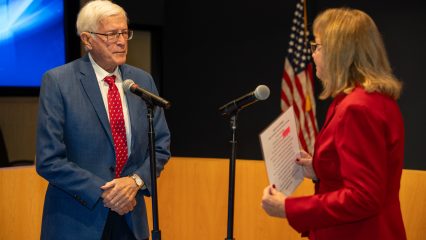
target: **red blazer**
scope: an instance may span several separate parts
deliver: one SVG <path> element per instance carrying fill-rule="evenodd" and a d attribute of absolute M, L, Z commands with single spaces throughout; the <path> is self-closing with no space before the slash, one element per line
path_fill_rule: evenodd
<path fill-rule="evenodd" d="M 313 159 L 313 166 L 319 181 L 316 185 L 316 194 L 312 196 L 287 198 L 285 202 L 285 208 L 289 224 L 296 230 L 300 232 L 308 231 L 311 239 L 328 240 L 373 239 L 400 240 L 406 238 L 400 207 L 399 197 L 400 181 L 403 165 L 404 137 L 403 119 L 396 101 L 379 93 L 368 93 L 359 87 L 349 94 L 342 94 L 336 97 L 329 108 L 324 126 L 316 139 L 315 152 Z"/>

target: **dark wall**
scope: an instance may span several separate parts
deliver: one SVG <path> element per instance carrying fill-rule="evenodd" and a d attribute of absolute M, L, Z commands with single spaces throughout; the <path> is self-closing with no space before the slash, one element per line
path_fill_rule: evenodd
<path fill-rule="evenodd" d="M 159 26 L 163 26 L 164 22 L 164 0 L 154 0 L 156 1 L 148 0 L 127 1 L 125 0 L 115 0 L 114 2 L 119 5 L 123 7 L 127 13 L 130 20 L 131 20 L 131 24 L 144 26 L 148 27 Z"/>
<path fill-rule="evenodd" d="M 289 1 L 255 1 L 251 0 L 239 1 L 167 1 L 166 6 L 166 14 L 164 56 L 164 96 L 170 99 L 174 106 L 166 113 L 173 137 L 172 150 L 174 156 L 216 157 L 229 158 L 231 133 L 228 119 L 222 117 L 218 111 L 219 107 L 229 101 L 253 90 L 260 84 L 267 84 L 271 90 L 271 96 L 267 101 L 259 102 L 240 112 L 238 117 L 237 140 L 237 157 L 245 159 L 262 159 L 259 146 L 258 134 L 280 113 L 279 97 L 282 72 L 293 8 L 295 4 Z"/>
<path fill-rule="evenodd" d="M 261 2 L 252 0 L 216 1 L 208 0 L 185 0 L 181 1 L 167 1 L 164 5 L 165 12 L 156 14 L 160 17 L 161 34 L 163 43 L 160 48 L 162 53 L 161 71 L 162 95 L 173 103 L 172 108 L 166 112 L 172 135 L 172 151 L 174 156 L 215 157 L 224 158 L 230 157 L 230 146 L 231 132 L 228 119 L 222 117 L 217 110 L 223 104 L 237 97 L 254 90 L 258 84 L 267 84 L 271 90 L 271 95 L 267 101 L 259 102 L 240 112 L 238 118 L 237 141 L 237 157 L 241 159 L 262 159 L 258 135 L 264 128 L 280 114 L 280 93 L 283 64 L 286 53 L 291 22 L 296 1 L 265 1 Z M 363 10 L 372 16 L 382 33 L 395 73 L 404 83 L 404 92 L 399 102 L 405 119 L 406 139 L 405 168 L 414 169 L 426 169 L 426 162 L 421 150 L 426 146 L 422 138 L 426 133 L 426 101 L 420 97 L 426 84 L 423 80 L 421 69 L 425 62 L 422 57 L 426 54 L 426 48 L 422 47 L 422 40 L 426 38 L 425 17 L 425 7 L 418 1 L 404 5 L 401 1 L 376 1 L 308 0 L 308 6 L 310 22 L 319 11 L 329 7 L 349 6 Z M 321 127 L 329 101 L 317 101 L 318 119 Z M 136 7 L 131 7 L 130 19 L 141 19 L 142 14 L 135 11 Z M 320 84 L 316 81 L 316 93 L 321 90 Z M 149 14 L 154 15 L 151 10 Z"/>

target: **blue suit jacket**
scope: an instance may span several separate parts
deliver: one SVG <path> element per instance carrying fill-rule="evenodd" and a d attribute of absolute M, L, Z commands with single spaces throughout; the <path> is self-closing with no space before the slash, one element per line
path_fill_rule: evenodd
<path fill-rule="evenodd" d="M 91 62 L 87 56 L 49 71 L 44 75 L 40 95 L 40 101 L 37 132 L 37 155 L 36 166 L 37 172 L 49 182 L 45 199 L 42 224 L 41 239 L 100 239 L 107 218 L 108 208 L 103 207 L 101 186 L 114 178 L 115 156 L 111 132 L 106 110 Z M 137 204 L 134 210 L 125 216 L 127 223 L 138 239 L 143 239 L 149 236 L 145 203 L 142 194 L 148 195 L 151 188 L 150 173 L 150 161 L 148 145 L 148 134 L 147 109 L 143 100 L 134 94 L 126 93 L 131 125 L 131 153 L 122 172 L 122 176 L 130 175 L 136 173 L 141 177 L 147 186 L 147 190 L 139 191 L 136 197 Z M 155 140 L 157 164 L 156 168 L 158 175 L 170 157 L 169 145 L 170 141 L 170 135 L 162 108 L 156 108 L 154 115 Z M 157 94 L 155 85 L 150 75 L 140 69 L 125 64 L 120 67 L 123 79 L 132 79 L 141 87 Z"/>

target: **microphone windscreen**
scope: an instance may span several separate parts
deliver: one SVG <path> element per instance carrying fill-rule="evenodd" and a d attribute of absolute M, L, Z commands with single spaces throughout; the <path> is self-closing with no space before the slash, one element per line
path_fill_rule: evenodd
<path fill-rule="evenodd" d="M 265 100 L 269 97 L 270 93 L 270 89 L 265 85 L 260 85 L 255 89 L 254 94 L 257 100 Z"/>
<path fill-rule="evenodd" d="M 125 79 L 127 80 L 123 81 L 123 89 L 126 91 L 130 91 L 131 86 L 134 84 L 135 84 L 133 80 L 129 79 Z"/>

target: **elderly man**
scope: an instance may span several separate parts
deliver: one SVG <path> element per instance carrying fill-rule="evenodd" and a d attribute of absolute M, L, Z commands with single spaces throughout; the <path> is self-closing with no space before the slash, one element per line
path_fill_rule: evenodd
<path fill-rule="evenodd" d="M 140 86 L 152 92 L 157 93 L 155 85 L 150 75 L 142 70 L 125 64 L 129 41 L 134 33 L 128 29 L 126 13 L 121 7 L 109 1 L 91 1 L 80 10 L 77 21 L 77 31 L 88 54 L 79 59 L 49 71 L 44 75 L 41 89 L 37 135 L 37 172 L 49 182 L 45 200 L 42 225 L 41 239 L 148 239 L 149 233 L 145 203 L 142 195 L 150 195 L 151 184 L 148 136 L 147 107 L 142 99 L 132 94 L 125 94 L 121 85 L 124 79 L 131 79 Z M 157 108 L 154 113 L 155 139 L 158 175 L 170 157 L 169 147 L 170 135 L 162 108 Z"/>

